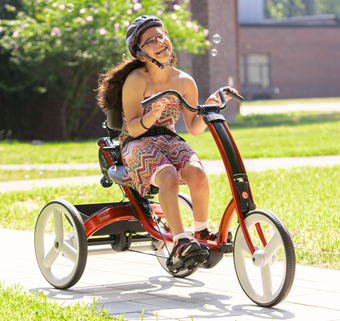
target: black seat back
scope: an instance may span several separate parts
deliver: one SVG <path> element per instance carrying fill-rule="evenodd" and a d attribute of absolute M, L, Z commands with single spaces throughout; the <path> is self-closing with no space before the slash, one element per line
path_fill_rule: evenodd
<path fill-rule="evenodd" d="M 110 108 L 107 115 L 107 127 L 112 130 L 119 131 L 123 130 L 122 129 L 122 111 L 115 108 Z"/>

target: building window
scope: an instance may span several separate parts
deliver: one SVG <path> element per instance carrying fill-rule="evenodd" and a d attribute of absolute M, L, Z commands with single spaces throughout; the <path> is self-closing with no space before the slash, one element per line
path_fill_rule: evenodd
<path fill-rule="evenodd" d="M 240 70 L 241 82 L 243 87 L 260 88 L 266 88 L 270 87 L 270 58 L 269 54 L 246 54 L 241 56 L 240 63 Z"/>

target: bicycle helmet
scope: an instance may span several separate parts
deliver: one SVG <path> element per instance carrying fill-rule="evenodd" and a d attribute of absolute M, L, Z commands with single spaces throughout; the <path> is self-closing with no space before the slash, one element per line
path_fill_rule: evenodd
<path fill-rule="evenodd" d="M 158 17 L 145 15 L 139 17 L 134 20 L 132 24 L 128 27 L 125 38 L 126 39 L 126 43 L 132 56 L 137 57 L 138 54 L 145 57 L 153 63 L 157 65 L 162 70 L 165 66 L 170 65 L 170 62 L 163 64 L 148 55 L 146 51 L 140 46 L 138 44 L 139 39 L 143 32 L 152 27 L 163 27 L 163 23 Z M 136 50 L 138 45 L 140 50 Z"/>
<path fill-rule="evenodd" d="M 136 57 L 137 53 L 136 46 L 139 40 L 139 39 L 143 32 L 152 27 L 158 26 L 159 27 L 163 27 L 163 25 L 162 21 L 158 18 L 154 16 L 143 15 L 135 19 L 130 25 L 127 30 L 125 38 L 126 39 L 126 43 L 132 55 L 132 56 Z"/>

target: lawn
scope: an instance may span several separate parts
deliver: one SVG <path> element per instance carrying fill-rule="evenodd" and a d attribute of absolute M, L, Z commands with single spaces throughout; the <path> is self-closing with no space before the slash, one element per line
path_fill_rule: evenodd
<path fill-rule="evenodd" d="M 328 113 L 296 112 L 288 114 L 238 116 L 234 122 L 228 124 L 232 132 L 242 156 L 245 158 L 311 156 L 320 155 L 335 155 L 340 153 L 340 113 Z M 98 147 L 95 140 L 76 142 L 47 142 L 43 145 L 32 145 L 28 143 L 13 141 L 0 142 L 0 164 L 29 164 L 64 163 L 97 162 L 98 156 Z M 186 133 L 182 135 L 202 159 L 219 159 L 220 156 L 210 133 L 207 131 L 197 138 Z"/>
<path fill-rule="evenodd" d="M 5 181 L 23 180 L 38 179 L 59 178 L 64 177 L 85 176 L 98 175 L 102 175 L 98 164 L 98 169 L 74 170 L 76 169 L 70 170 L 46 170 L 42 168 L 34 170 L 35 169 L 29 170 L 4 170 L 0 169 L 0 182 Z"/>
<path fill-rule="evenodd" d="M 340 153 L 340 113 L 329 113 L 325 114 L 315 113 L 307 113 L 295 112 L 297 113 L 285 114 L 238 116 L 234 122 L 228 124 L 234 137 L 243 158 L 280 157 L 312 156 L 327 155 L 336 155 Z M 209 132 L 204 132 L 200 137 L 194 138 L 188 134 L 182 135 L 195 150 L 202 159 L 219 159 L 220 155 Z"/>
<path fill-rule="evenodd" d="M 98 305 L 94 304 L 91 306 L 79 302 L 69 305 L 62 306 L 61 304 L 56 303 L 56 301 L 48 298 L 41 293 L 34 294 L 22 291 L 19 285 L 8 287 L 0 283 L 0 313 L 2 321 L 45 320 L 75 320 L 90 321 L 94 320 L 99 321 L 125 321 L 124 317 L 114 318 L 110 317 L 107 310 L 103 308 L 98 312 L 96 309 Z"/>
<path fill-rule="evenodd" d="M 291 103 L 297 104 L 302 103 L 300 104 L 317 103 L 340 102 L 340 97 L 328 97 L 324 98 L 307 98 L 293 99 L 265 100 L 245 101 L 241 105 L 250 106 L 274 105 L 278 105 L 293 104 Z"/>

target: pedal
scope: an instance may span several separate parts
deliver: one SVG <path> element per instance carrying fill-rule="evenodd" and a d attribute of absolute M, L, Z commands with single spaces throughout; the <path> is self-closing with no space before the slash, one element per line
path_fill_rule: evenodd
<path fill-rule="evenodd" d="M 170 272 L 175 274 L 185 269 L 193 270 L 205 262 L 207 257 L 209 256 L 209 252 L 206 250 L 202 250 L 202 249 L 191 253 L 186 256 L 185 260 L 181 261 L 181 260 L 174 264 L 168 267 Z"/>

